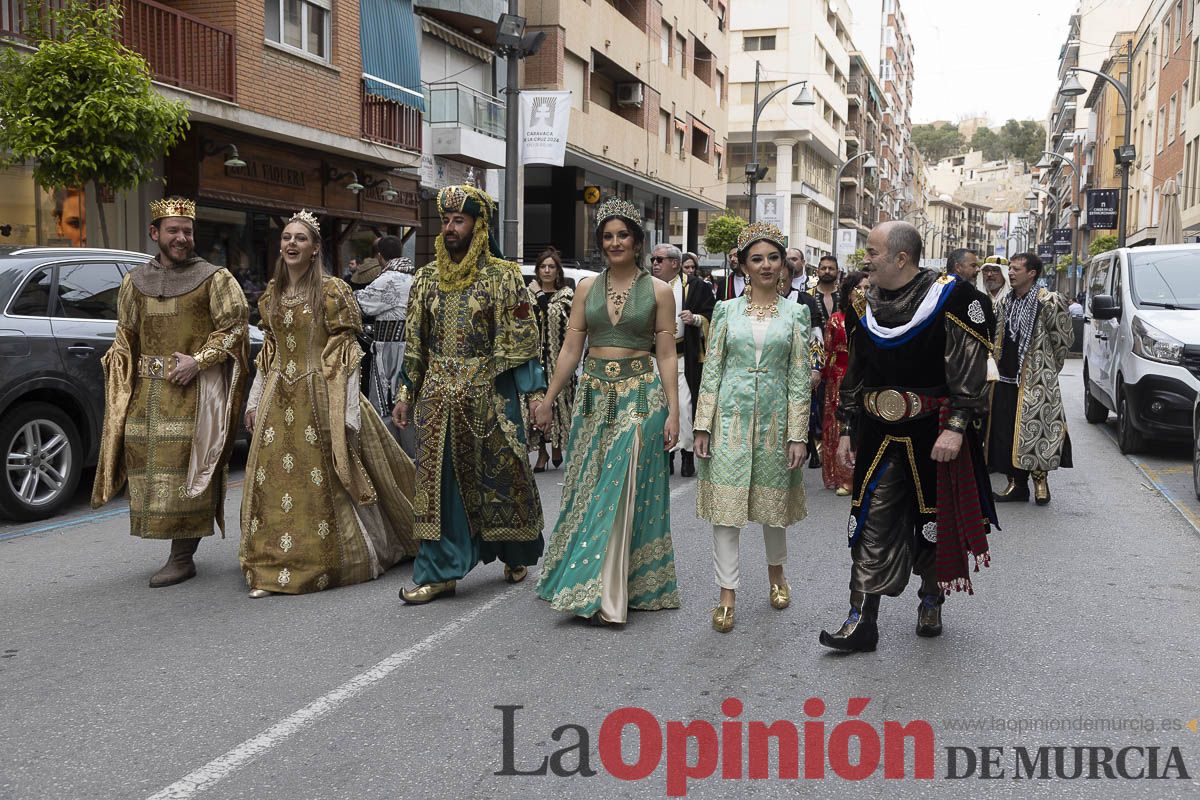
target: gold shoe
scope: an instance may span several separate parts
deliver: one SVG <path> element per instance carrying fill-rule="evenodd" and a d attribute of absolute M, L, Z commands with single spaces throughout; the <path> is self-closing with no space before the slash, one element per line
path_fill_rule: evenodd
<path fill-rule="evenodd" d="M 448 580 L 448 581 L 428 583 L 417 587 L 411 590 L 405 589 L 400 589 L 400 597 L 406 604 L 425 604 L 442 595 L 451 595 L 455 594 L 456 580 Z"/>
<path fill-rule="evenodd" d="M 790 586 L 786 583 L 781 584 L 772 584 L 770 588 L 770 603 L 772 607 L 779 610 L 786 609 L 790 604 Z"/>
<path fill-rule="evenodd" d="M 271 592 L 263 589 L 252 589 L 249 593 L 249 598 L 262 598 L 270 596 Z"/>
<path fill-rule="evenodd" d="M 851 490 L 845 487 L 840 486 L 836 488 L 835 495 L 841 497 L 850 496 Z"/>
<path fill-rule="evenodd" d="M 526 566 L 511 567 L 506 564 L 504 568 L 504 581 L 514 584 L 522 582 L 527 576 L 528 571 Z"/>
<path fill-rule="evenodd" d="M 734 611 L 733 607 L 718 605 L 713 611 L 711 616 L 713 629 L 722 633 L 726 633 L 732 630 L 734 626 Z"/>
<path fill-rule="evenodd" d="M 1032 472 L 1035 504 L 1042 506 L 1047 505 L 1050 501 L 1051 497 L 1048 482 L 1048 476 L 1045 471 Z"/>

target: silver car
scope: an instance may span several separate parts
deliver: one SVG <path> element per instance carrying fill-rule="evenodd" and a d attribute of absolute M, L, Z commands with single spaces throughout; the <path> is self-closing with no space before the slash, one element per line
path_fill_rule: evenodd
<path fill-rule="evenodd" d="M 104 413 L 104 381 L 100 360 L 115 338 L 118 290 L 126 272 L 149 259 L 145 254 L 127 251 L 85 248 L 28 248 L 0 256 L 0 417 L 0 452 L 5 456 L 5 469 L 0 478 L 0 516 L 18 520 L 44 519 L 55 514 L 74 497 L 83 469 L 96 463 Z M 261 347 L 261 337 L 251 328 L 254 353 Z"/>

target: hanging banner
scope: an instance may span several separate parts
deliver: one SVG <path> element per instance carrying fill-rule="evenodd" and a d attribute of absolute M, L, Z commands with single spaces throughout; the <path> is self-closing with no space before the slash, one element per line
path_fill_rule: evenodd
<path fill-rule="evenodd" d="M 1117 218 L 1119 202 L 1119 189 L 1088 189 L 1086 193 L 1086 225 L 1093 230 L 1100 229 L 1115 230 L 1118 226 Z"/>
<path fill-rule="evenodd" d="M 782 230 L 784 226 L 782 220 L 782 200 L 780 195 L 772 194 L 756 195 L 756 221 L 774 225 Z"/>
<path fill-rule="evenodd" d="M 1053 229 L 1051 238 L 1054 254 L 1069 254 L 1072 250 L 1072 244 L 1071 229 L 1067 228 Z"/>
<path fill-rule="evenodd" d="M 1054 244 L 1039 244 L 1037 247 L 1037 255 L 1041 258 L 1044 263 L 1052 263 L 1054 256 Z"/>
<path fill-rule="evenodd" d="M 840 262 L 846 257 L 853 255 L 857 247 L 857 231 L 852 228 L 838 228 L 836 235 L 836 255 Z"/>
<path fill-rule="evenodd" d="M 563 167 L 568 135 L 571 105 L 571 91 L 523 91 L 519 96 L 522 155 L 522 164 L 542 164 Z"/>

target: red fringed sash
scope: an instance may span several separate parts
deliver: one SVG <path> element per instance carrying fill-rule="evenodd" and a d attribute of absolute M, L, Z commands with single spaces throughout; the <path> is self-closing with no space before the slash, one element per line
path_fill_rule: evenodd
<path fill-rule="evenodd" d="M 935 554 L 935 567 L 939 588 L 948 595 L 952 591 L 965 591 L 973 595 L 968 554 L 974 558 L 974 571 L 978 573 L 981 562 L 985 567 L 991 565 L 986 535 L 987 525 L 980 503 L 979 491 L 970 448 L 965 439 L 958 455 L 952 462 L 937 462 L 937 538 Z M 939 433 L 944 430 L 952 409 L 947 405 L 943 405 L 939 416 Z"/>

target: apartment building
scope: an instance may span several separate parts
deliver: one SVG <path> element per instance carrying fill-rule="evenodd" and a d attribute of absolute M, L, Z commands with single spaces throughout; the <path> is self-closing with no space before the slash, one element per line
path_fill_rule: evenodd
<path fill-rule="evenodd" d="M 869 60 L 860 52 L 851 52 L 850 74 L 847 89 L 849 114 L 844 136 L 846 145 L 845 156 L 848 162 L 842 171 L 839 183 L 838 229 L 855 229 L 856 247 L 864 247 L 869 230 L 880 220 L 882 210 L 891 204 L 881 203 L 880 156 L 884 134 L 883 125 L 886 104 L 882 88 L 871 69 Z M 876 166 L 867 168 L 868 161 Z"/>
<path fill-rule="evenodd" d="M 24 214 L 36 221 L 26 243 L 101 244 L 88 222 L 101 201 L 114 224 L 110 245 L 137 250 L 147 249 L 148 201 L 165 193 L 197 198 L 196 251 L 202 256 L 232 269 L 254 301 L 275 261 L 280 223 L 301 207 L 320 214 L 328 269 L 337 270 L 381 231 L 408 231 L 417 225 L 417 182 L 400 171 L 418 163 L 424 102 L 420 85 L 412 0 L 297 0 L 177 0 L 169 4 L 145 0 L 128 0 L 120 40 L 147 59 L 158 92 L 187 104 L 191 125 L 185 140 L 166 155 L 160 168 L 166 184 L 154 183 L 116 197 L 98 197 L 86 186 L 80 235 L 73 242 L 42 222 L 55 195 L 39 190 L 20 166 L 3 174 L 3 190 L 20 183 L 34 203 L 25 212 L 5 207 L 0 214 Z M 0 36 L 19 40 L 23 3 L 10 2 Z"/>
<path fill-rule="evenodd" d="M 600 255 L 593 235 L 594 207 L 583 202 L 584 187 L 599 187 L 602 196 L 619 195 L 641 208 L 650 244 L 667 240 L 694 251 L 701 244 L 705 217 L 723 208 L 728 105 L 729 43 L 727 0 L 562 0 L 550 3 L 527 3 L 528 30 L 547 34 L 538 54 L 525 60 L 522 88 L 570 90 L 572 108 L 564 167 L 528 166 L 523 171 L 523 251 L 528 258 L 551 243 L 569 258 L 598 263 Z"/>
<path fill-rule="evenodd" d="M 926 212 L 928 221 L 925 232 L 925 258 L 939 260 L 943 264 L 949 253 L 956 248 L 967 246 L 967 210 L 965 206 L 955 202 L 947 194 L 929 201 Z"/>
<path fill-rule="evenodd" d="M 840 182 L 862 182 L 861 159 L 849 166 L 839 182 L 838 170 L 847 157 L 859 151 L 845 139 L 850 109 L 849 98 L 852 44 L 849 6 L 824 0 L 793 0 L 787 4 L 771 0 L 739 0 L 732 20 L 731 43 L 728 180 L 726 205 L 734 212 L 747 217 L 750 211 L 745 166 L 755 160 L 768 170 L 756 189 L 760 198 L 774 197 L 782 229 L 793 245 L 804 250 L 809 261 L 834 251 L 834 223 L 840 199 Z M 795 106 L 801 87 L 795 86 L 782 91 L 763 107 L 757 123 L 758 153 L 751 153 L 756 73 L 761 99 L 793 82 L 804 79 L 813 104 Z"/>
<path fill-rule="evenodd" d="M 1120 187 L 1121 171 L 1114 151 L 1125 143 L 1124 129 L 1127 110 L 1113 87 L 1106 82 L 1095 81 L 1083 104 L 1090 113 L 1089 126 L 1080 147 L 1083 164 L 1081 168 L 1081 191 L 1105 188 L 1112 189 Z M 1107 56 L 1100 66 L 1102 72 L 1122 84 L 1126 82 L 1129 70 L 1127 54 L 1133 46 L 1135 30 L 1117 32 L 1110 42 Z M 1115 234 L 1115 230 L 1088 228 L 1085 217 L 1081 224 L 1079 253 L 1086 254 L 1092 241 L 1099 236 Z M 1086 213 L 1086 199 L 1082 206 Z"/>

